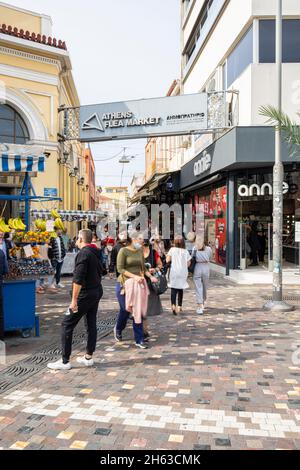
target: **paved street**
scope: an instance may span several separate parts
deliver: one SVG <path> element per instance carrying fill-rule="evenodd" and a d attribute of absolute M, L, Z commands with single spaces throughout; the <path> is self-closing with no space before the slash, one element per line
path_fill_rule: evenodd
<path fill-rule="evenodd" d="M 0 394 L 0 448 L 5 449 L 256 449 L 300 449 L 300 366 L 292 363 L 293 345 L 300 337 L 299 310 L 287 315 L 265 313 L 259 309 L 264 301 L 262 296 L 269 294 L 270 288 L 250 289 L 246 286 L 238 287 L 216 278 L 211 283 L 209 304 L 204 318 L 194 314 L 194 299 L 192 290 L 187 293 L 184 312 L 178 319 L 170 315 L 168 296 L 164 296 L 165 315 L 151 320 L 152 337 L 149 351 L 136 350 L 133 345 L 131 328 L 127 329 L 124 343 L 116 345 L 111 334 L 99 338 L 95 367 L 87 369 L 75 365 L 70 372 L 48 371 L 45 366 L 47 357 L 59 354 L 59 313 L 63 312 L 68 302 L 67 293 L 59 296 L 60 305 L 52 307 L 46 296 L 47 306 L 41 307 L 41 339 L 20 340 L 14 336 L 8 338 L 8 362 L 14 368 L 25 363 L 35 365 L 34 357 L 42 360 L 39 369 L 23 377 L 15 387 L 11 386 Z M 108 326 L 118 309 L 113 294 L 114 282 L 105 281 L 105 294 L 99 319 L 105 319 Z M 74 358 L 84 351 L 83 339 L 79 334 L 75 345 Z M 55 343 L 57 347 L 45 354 L 49 345 Z M 285 294 L 296 295 L 296 290 L 290 289 Z M 8 377 L 7 368 L 2 370 L 2 376 Z M 17 348 L 19 353 L 12 352 Z"/>

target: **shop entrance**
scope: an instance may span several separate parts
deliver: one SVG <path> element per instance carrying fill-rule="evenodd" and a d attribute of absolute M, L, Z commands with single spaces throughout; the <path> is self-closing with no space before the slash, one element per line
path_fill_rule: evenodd
<path fill-rule="evenodd" d="M 272 200 L 259 201 L 243 200 L 239 201 L 238 224 L 239 222 L 240 269 L 251 269 L 258 268 L 265 269 L 273 271 L 273 248 L 272 243 L 273 237 L 272 214 Z"/>
<path fill-rule="evenodd" d="M 242 196 L 239 193 L 238 200 L 238 210 L 239 264 L 239 269 L 257 269 L 273 271 L 273 225 L 272 214 L 273 210 L 272 197 L 270 194 Z M 283 219 L 283 269 L 294 271 L 299 267 L 299 245 L 295 240 L 295 224 L 299 219 L 299 200 L 298 186 L 294 185 L 295 192 L 291 190 L 292 185 L 288 185 L 289 189 L 284 196 Z"/>

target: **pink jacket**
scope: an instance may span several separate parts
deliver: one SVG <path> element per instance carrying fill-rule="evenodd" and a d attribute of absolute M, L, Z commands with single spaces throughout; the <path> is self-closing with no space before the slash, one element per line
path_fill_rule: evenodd
<path fill-rule="evenodd" d="M 128 279 L 125 283 L 125 290 L 126 310 L 132 314 L 136 323 L 139 324 L 143 321 L 141 320 L 146 317 L 148 306 L 148 299 L 149 291 L 147 283 L 145 278 L 142 283 L 139 283 L 133 279 Z"/>

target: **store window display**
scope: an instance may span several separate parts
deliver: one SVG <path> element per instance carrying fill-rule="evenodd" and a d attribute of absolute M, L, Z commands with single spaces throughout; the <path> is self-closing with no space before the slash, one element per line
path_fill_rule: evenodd
<path fill-rule="evenodd" d="M 205 238 L 212 250 L 212 262 L 224 266 L 226 265 L 226 248 L 227 226 L 226 220 L 227 204 L 227 190 L 226 185 L 200 193 L 196 194 L 190 199 L 190 202 L 193 206 L 193 214 L 194 230 L 196 225 L 196 219 L 197 211 L 202 210 L 204 213 L 204 222 Z"/>

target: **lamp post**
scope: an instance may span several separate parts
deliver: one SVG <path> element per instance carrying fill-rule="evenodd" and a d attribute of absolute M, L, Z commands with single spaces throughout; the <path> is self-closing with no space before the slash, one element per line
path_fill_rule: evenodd
<path fill-rule="evenodd" d="M 270 311 L 282 311 L 286 312 L 294 310 L 294 307 L 289 305 L 283 301 L 282 266 L 282 245 L 283 223 L 283 191 L 284 169 L 282 161 L 282 153 L 281 149 L 282 137 L 282 132 L 279 125 L 275 132 L 275 163 L 273 171 L 273 262 L 274 266 L 273 271 L 273 285 L 272 300 L 263 307 Z M 277 0 L 276 27 L 276 54 L 277 98 L 277 107 L 280 112 L 282 109 L 282 0 Z"/>

